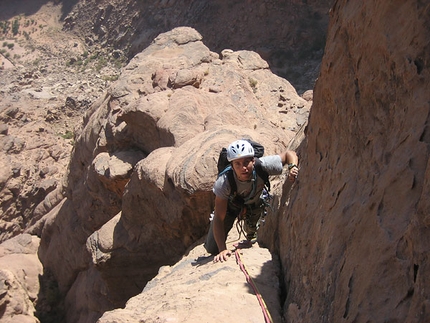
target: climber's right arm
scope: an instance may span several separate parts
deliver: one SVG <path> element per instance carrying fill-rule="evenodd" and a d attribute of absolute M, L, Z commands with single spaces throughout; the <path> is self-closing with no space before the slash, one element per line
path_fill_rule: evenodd
<path fill-rule="evenodd" d="M 214 262 L 218 262 L 218 261 L 222 262 L 227 260 L 231 255 L 231 251 L 227 250 L 226 243 L 226 234 L 224 228 L 224 221 L 226 216 L 228 200 L 220 198 L 221 197 L 216 196 L 215 201 L 215 206 L 213 222 L 213 230 L 214 238 L 217 244 L 219 252 L 214 258 Z"/>

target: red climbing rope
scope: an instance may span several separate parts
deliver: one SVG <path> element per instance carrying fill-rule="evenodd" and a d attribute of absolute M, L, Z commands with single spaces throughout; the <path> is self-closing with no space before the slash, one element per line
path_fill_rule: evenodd
<path fill-rule="evenodd" d="M 235 252 L 236 261 L 240 268 L 244 274 L 248 283 L 251 285 L 256 295 L 261 308 L 262 308 L 263 315 L 266 323 L 273 323 L 273 322 L 272 318 L 264 301 L 258 289 L 253 280 L 248 273 L 248 272 L 244 264 L 241 259 L 238 248 Z"/>

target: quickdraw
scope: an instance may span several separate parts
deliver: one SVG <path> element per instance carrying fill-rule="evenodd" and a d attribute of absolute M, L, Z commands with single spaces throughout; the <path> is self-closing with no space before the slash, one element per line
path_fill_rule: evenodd
<path fill-rule="evenodd" d="M 251 285 L 256 295 L 264 316 L 265 320 L 266 323 L 273 323 L 272 317 L 271 316 L 262 296 L 261 295 L 256 285 L 251 277 L 248 272 L 244 264 L 241 259 L 240 254 L 238 248 L 235 252 L 236 261 L 240 268 L 244 274 L 248 283 Z"/>

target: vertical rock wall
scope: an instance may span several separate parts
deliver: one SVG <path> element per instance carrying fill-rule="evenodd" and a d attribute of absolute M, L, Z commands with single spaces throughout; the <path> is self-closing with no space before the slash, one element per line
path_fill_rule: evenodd
<path fill-rule="evenodd" d="M 429 296 L 430 206 L 429 198 L 430 177 L 429 160 L 430 138 L 429 120 L 430 84 L 429 66 L 430 62 L 430 9 L 428 1 L 342 1 L 336 2 L 332 10 L 325 53 L 320 74 L 314 93 L 314 102 L 307 131 L 307 139 L 301 150 L 301 169 L 299 181 L 291 196 L 291 206 L 280 219 L 279 225 L 281 258 L 285 277 L 286 295 L 284 313 L 288 322 L 426 322 L 430 320 Z"/>

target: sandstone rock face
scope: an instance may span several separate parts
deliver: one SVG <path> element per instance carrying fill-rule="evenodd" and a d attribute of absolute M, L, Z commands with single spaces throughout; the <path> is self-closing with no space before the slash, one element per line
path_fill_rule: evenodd
<path fill-rule="evenodd" d="M 191 26 L 204 36 L 206 46 L 218 53 L 227 48 L 253 51 L 259 53 L 270 64 L 272 72 L 291 81 L 300 94 L 313 87 L 318 73 L 324 47 L 328 20 L 328 12 L 334 1 L 328 0 L 287 1 L 283 0 L 246 1 L 198 0 L 191 0 L 186 3 L 179 1 L 161 1 L 155 0 L 143 2 L 116 0 L 101 0 L 96 2 L 77 1 L 71 12 L 65 10 L 65 28 L 81 35 L 85 35 L 87 44 L 96 43 L 122 49 L 130 58 L 145 49 L 158 34 L 179 26 Z"/>
<path fill-rule="evenodd" d="M 37 251 L 39 244 L 39 238 L 27 234 L 23 234 L 8 240 L 0 245 L 0 305 L 2 322 L 9 323 L 21 322 L 30 323 L 38 323 L 39 321 L 35 316 L 35 309 L 34 304 L 38 298 L 39 290 L 39 277 L 43 272 L 41 264 L 37 256 Z"/>
<path fill-rule="evenodd" d="M 178 308 L 192 309 L 190 301 L 207 310 L 191 292 L 176 282 L 191 272 L 189 281 L 203 289 L 206 276 L 232 279 L 229 291 L 244 291 L 236 284 L 240 278 L 233 271 L 233 261 L 215 271 L 208 264 L 192 267 L 203 251 L 199 245 L 176 265 L 162 268 L 141 294 L 124 304 L 130 296 L 140 293 L 146 281 L 155 275 L 160 265 L 173 265 L 197 237 L 205 233 L 208 212 L 212 209 L 211 184 L 215 176 L 216 151 L 231 140 L 245 134 L 264 143 L 269 153 L 283 149 L 288 142 L 301 153 L 301 172 L 290 196 L 285 193 L 276 203 L 283 211 L 279 221 L 271 216 L 261 231 L 264 243 L 280 252 L 286 300 L 281 314 L 286 322 L 429 322 L 428 294 L 429 216 L 429 89 L 428 5 L 422 2 L 404 1 L 383 2 L 379 1 L 354 2 L 340 0 L 333 7 L 326 51 L 315 93 L 315 102 L 304 145 L 300 145 L 304 132 L 302 119 L 306 119 L 310 92 L 299 99 L 286 81 L 273 76 L 265 63 L 254 52 L 225 50 L 219 58 L 201 43 L 201 36 L 193 30 L 180 28 L 161 36 L 128 65 L 120 79 L 88 111 L 78 137 L 67 179 L 65 197 L 55 189 L 55 203 L 40 204 L 40 215 L 50 212 L 34 224 L 33 232 L 43 232 L 39 254 L 48 272 L 52 271 L 66 297 L 69 322 L 103 322 L 138 321 L 148 311 L 147 321 L 188 320 Z M 7 269 L 12 262 L 2 244 L 2 277 L 1 309 L 6 309 L 2 321 L 14 316 L 21 322 L 34 322 L 32 303 L 38 288 L 33 277 L 27 286 L 22 272 Z M 9 120 L 22 121 L 23 115 L 9 105 L 2 113 L 4 125 L 0 125 L 2 144 L 9 156 L 25 147 L 20 136 L 3 139 L 12 132 Z M 11 201 L 16 186 L 15 168 L 0 167 L 0 178 L 6 201 Z M 124 36 L 120 25 L 111 35 L 102 22 L 116 9 L 110 3 L 95 20 L 100 36 Z M 27 89 L 27 94 L 38 100 L 50 100 L 46 89 Z M 274 184 L 275 192 L 288 191 L 290 187 L 281 180 Z M 29 278 L 41 273 L 40 267 L 31 260 L 24 265 L 35 269 Z M 174 9 L 175 1 L 158 1 L 157 6 Z M 213 304 L 215 290 L 204 289 L 209 304 Z M 262 13 L 274 3 L 266 1 L 258 7 Z M 244 257 L 262 252 L 254 249 L 244 251 Z M 256 300 L 244 295 L 243 301 L 249 305 Z M 126 308 L 106 313 L 100 318 L 104 311 L 120 306 Z M 187 295 L 182 304 L 172 296 Z M 15 86 L 1 93 L 14 94 Z M 7 247 L 16 255 L 21 250 Z M 270 259 L 266 254 L 257 254 L 262 259 Z M 11 165 L 6 157 L 1 165 Z M 298 131 L 298 136 L 292 141 L 288 140 Z M 161 21 L 162 14 L 151 21 Z M 162 297 L 162 307 L 156 300 Z"/>
<path fill-rule="evenodd" d="M 250 249 L 244 249 L 239 252 L 239 261 L 245 268 L 246 272 L 242 271 L 234 259 L 230 259 L 226 262 L 214 264 L 200 243 L 194 247 L 179 261 L 173 266 L 167 266 L 161 267 L 157 276 L 147 284 L 142 292 L 128 301 L 124 309 L 117 309 L 106 313 L 96 322 L 101 323 L 119 323 L 132 321 L 197 323 L 202 322 L 265 322 L 263 309 L 259 302 L 257 295 L 261 296 L 269 314 L 274 323 L 282 322 L 281 318 L 280 295 L 278 279 L 279 270 L 277 258 L 273 259 L 268 249 L 254 247 Z M 228 248 L 239 238 L 234 229 L 229 236 L 227 243 Z M 251 278 L 255 288 L 248 284 L 246 274 Z"/>
<path fill-rule="evenodd" d="M 52 3 L 15 1 L 6 3 L 0 2 L 0 18 L 2 25 L 0 36 L 3 45 L 0 57 L 0 203 L 0 242 L 22 233 L 40 234 L 37 222 L 63 199 L 63 179 L 69 162 L 74 141 L 74 126 L 82 121 L 82 115 L 95 100 L 102 95 L 107 86 L 108 80 L 120 73 L 111 68 L 109 57 L 96 50 L 96 46 L 89 48 L 76 36 L 62 32 L 61 7 Z M 18 26 L 16 32 L 12 32 L 10 27 L 15 21 Z M 97 68 L 101 59 L 106 62 L 102 69 Z M 3 64 L 5 60 L 11 64 Z"/>
<path fill-rule="evenodd" d="M 332 11 L 326 48 L 319 79 L 314 91 L 314 103 L 309 121 L 306 141 L 302 148 L 302 162 L 298 185 L 293 189 L 290 206 L 280 220 L 280 249 L 286 284 L 288 288 L 284 311 L 286 322 L 426 322 L 430 321 L 429 294 L 429 255 L 430 247 L 429 216 L 430 212 L 429 195 L 430 181 L 429 162 L 430 141 L 429 122 L 430 109 L 429 40 L 429 5 L 413 1 L 365 2 L 337 1 Z"/>
<path fill-rule="evenodd" d="M 66 198 L 48 213 L 41 221 L 42 236 L 39 256 L 46 270 L 53 273 L 58 282 L 60 291 L 66 295 L 67 318 L 69 322 L 94 322 L 104 311 L 123 306 L 130 297 L 141 292 L 148 280 L 155 276 L 162 265 L 173 265 L 193 243 L 206 234 L 213 203 L 212 185 L 216 177 L 216 161 L 221 148 L 237 138 L 249 137 L 264 144 L 268 155 L 281 152 L 306 121 L 311 102 L 299 97 L 289 82 L 273 74 L 267 64 L 256 52 L 224 50 L 221 56 L 212 52 L 203 44 L 201 35 L 192 28 L 182 27 L 158 36 L 150 46 L 132 59 L 122 72 L 121 76 L 91 108 L 84 118 L 84 123 L 77 137 L 66 183 Z M 280 193 L 282 179 L 274 182 L 274 191 Z"/>
<path fill-rule="evenodd" d="M 53 133 L 51 126 L 44 121 L 21 121 L 26 115 L 20 110 L 16 116 L 8 117 L 8 110 L 0 114 L 0 120 L 7 120 L 15 125 L 8 127 L 8 132 L 0 136 L 0 200 L 2 206 L 0 212 L 0 241 L 4 241 L 18 234 L 23 232 L 40 219 L 43 215 L 62 199 L 61 193 L 62 189 L 61 181 L 70 157 L 71 146 L 65 140 L 59 140 L 57 134 Z"/>

